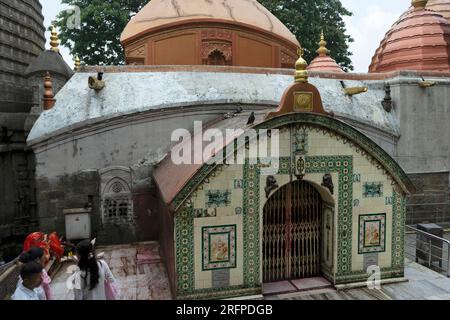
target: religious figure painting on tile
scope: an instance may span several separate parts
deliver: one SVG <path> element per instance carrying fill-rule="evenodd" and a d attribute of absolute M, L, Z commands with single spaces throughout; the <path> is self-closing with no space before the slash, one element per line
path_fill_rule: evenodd
<path fill-rule="evenodd" d="M 362 254 L 367 253 L 371 253 L 384 252 L 386 248 L 385 249 L 386 235 L 386 214 L 369 214 L 365 215 L 361 215 L 359 218 L 359 253 Z"/>

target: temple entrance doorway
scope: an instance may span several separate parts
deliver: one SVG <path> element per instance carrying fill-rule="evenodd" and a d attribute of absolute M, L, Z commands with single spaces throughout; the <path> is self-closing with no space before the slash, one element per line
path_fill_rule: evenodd
<path fill-rule="evenodd" d="M 319 277 L 321 273 L 321 261 L 323 217 L 324 204 L 321 195 L 315 187 L 307 181 L 299 180 L 288 184 L 280 188 L 268 199 L 263 212 L 264 225 L 263 230 L 263 283 L 272 283 L 290 280 Z"/>

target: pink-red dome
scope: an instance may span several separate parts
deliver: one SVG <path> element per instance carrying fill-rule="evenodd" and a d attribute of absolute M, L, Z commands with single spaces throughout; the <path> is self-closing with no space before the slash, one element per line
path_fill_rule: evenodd
<path fill-rule="evenodd" d="M 427 9 L 434 11 L 440 14 L 450 22 L 450 0 L 429 0 L 426 6 Z"/>
<path fill-rule="evenodd" d="M 398 70 L 416 70 L 439 71 L 450 71 L 450 23 L 439 13 L 426 9 L 420 5 L 409 9 L 405 14 L 403 14 L 400 18 L 390 29 L 376 51 L 369 68 L 369 72 L 386 72 Z"/>
<path fill-rule="evenodd" d="M 319 43 L 320 47 L 317 51 L 318 55 L 310 64 L 307 69 L 309 71 L 316 71 L 335 72 L 342 73 L 344 72 L 341 67 L 337 63 L 337 62 L 328 55 L 330 51 L 326 47 L 327 44 L 322 31 L 321 40 Z"/>

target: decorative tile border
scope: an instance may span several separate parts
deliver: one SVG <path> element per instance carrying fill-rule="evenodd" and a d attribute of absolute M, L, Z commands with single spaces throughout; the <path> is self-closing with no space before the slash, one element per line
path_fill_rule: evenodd
<path fill-rule="evenodd" d="M 222 269 L 227 269 L 236 268 L 236 233 L 237 225 L 228 225 L 226 226 L 202 227 L 202 270 L 204 271 Z"/>
<path fill-rule="evenodd" d="M 244 168 L 244 181 L 246 181 L 244 190 L 243 227 L 243 240 L 244 246 L 243 250 L 244 254 L 243 268 L 244 276 L 244 287 L 256 287 L 261 286 L 260 273 L 261 258 L 260 257 L 260 211 L 260 165 L 251 165 L 247 159 Z"/>
<path fill-rule="evenodd" d="M 221 288 L 216 288 L 196 290 L 194 294 L 186 293 L 182 293 L 177 296 L 177 300 L 188 300 L 211 299 L 219 298 L 221 299 L 237 297 L 257 295 L 262 293 L 262 287 L 248 288 L 244 286 L 233 286 L 225 289 Z"/>
<path fill-rule="evenodd" d="M 365 214 L 359 216 L 359 223 L 358 228 L 359 238 L 359 242 L 358 250 L 359 254 L 372 253 L 376 253 L 385 252 L 386 246 L 386 214 Z"/>
<path fill-rule="evenodd" d="M 392 264 L 392 268 L 404 268 L 404 264 L 405 256 L 404 258 L 405 242 L 405 234 L 406 212 L 406 197 L 401 195 L 395 190 L 393 194 L 392 225 L 392 252 L 391 256 Z"/>
<path fill-rule="evenodd" d="M 194 261 L 193 257 L 194 253 L 194 228 L 193 219 L 194 215 L 191 201 L 186 201 L 184 204 L 182 209 L 178 211 L 175 217 L 176 241 L 175 255 L 177 274 L 177 295 L 194 291 Z"/>
<path fill-rule="evenodd" d="M 347 275 L 339 276 L 335 277 L 335 285 L 342 284 L 346 284 L 360 282 L 366 282 L 370 275 L 365 271 L 360 271 L 358 272 L 353 272 Z M 381 268 L 381 279 L 386 279 L 399 278 L 404 276 L 404 268 Z"/>

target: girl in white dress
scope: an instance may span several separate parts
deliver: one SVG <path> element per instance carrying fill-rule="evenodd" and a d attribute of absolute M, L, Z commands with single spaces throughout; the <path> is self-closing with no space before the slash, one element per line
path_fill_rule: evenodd
<path fill-rule="evenodd" d="M 81 242 L 77 245 L 76 250 L 78 261 L 78 266 L 80 270 L 75 274 L 75 281 L 76 285 L 74 291 L 75 300 L 114 300 L 118 299 L 117 293 L 115 291 L 114 287 L 115 279 L 107 263 L 101 260 L 97 260 L 94 251 L 93 244 L 88 240 L 86 240 Z"/>

